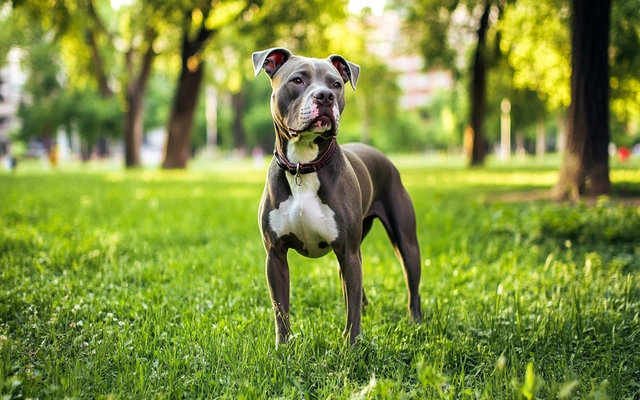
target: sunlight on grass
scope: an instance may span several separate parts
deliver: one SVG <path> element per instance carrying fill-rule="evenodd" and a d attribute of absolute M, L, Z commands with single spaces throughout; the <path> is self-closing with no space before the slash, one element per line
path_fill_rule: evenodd
<path fill-rule="evenodd" d="M 616 182 L 629 182 L 640 183 L 640 169 L 613 169 L 610 174 L 611 181 L 615 183 Z"/>
<path fill-rule="evenodd" d="M 529 186 L 540 187 L 550 187 L 558 180 L 558 173 L 554 171 L 552 172 L 529 172 L 525 171 L 513 172 L 501 172 L 480 170 L 442 171 L 425 171 L 415 172 L 411 170 L 403 170 L 403 181 L 406 185 L 419 187 L 421 186 L 436 187 L 445 186 L 452 187 L 468 185 L 479 186 L 498 186 L 521 187 Z"/>

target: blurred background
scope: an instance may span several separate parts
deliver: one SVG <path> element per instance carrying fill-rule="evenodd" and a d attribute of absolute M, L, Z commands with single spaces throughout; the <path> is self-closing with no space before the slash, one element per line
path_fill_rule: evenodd
<path fill-rule="evenodd" d="M 337 53 L 362 67 L 357 92 L 347 88 L 347 105 L 340 128 L 339 141 L 363 141 L 386 152 L 419 153 L 426 157 L 465 156 L 470 164 L 483 164 L 485 153 L 504 161 L 531 156 L 539 160 L 563 150 L 570 100 L 572 3 L 561 0 L 387 0 L 289 0 L 187 0 L 0 0 L 0 158 L 8 170 L 24 159 L 37 158 L 49 164 L 112 162 L 129 167 L 185 168 L 193 158 L 208 160 L 236 157 L 261 157 L 273 151 L 274 133 L 269 107 L 270 85 L 266 75 L 253 76 L 251 52 L 272 47 L 286 47 L 295 53 L 320 58 Z M 640 154 L 640 0 L 612 2 L 609 47 L 610 131 L 609 153 L 623 162 Z M 483 157 L 474 156 L 469 144 L 478 134 Z"/>

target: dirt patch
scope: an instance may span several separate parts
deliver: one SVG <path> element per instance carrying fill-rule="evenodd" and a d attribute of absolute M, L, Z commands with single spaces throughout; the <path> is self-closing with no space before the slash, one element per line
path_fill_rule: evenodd
<path fill-rule="evenodd" d="M 509 203 L 518 202 L 527 202 L 543 200 L 551 200 L 550 191 L 548 190 L 536 190 L 538 191 L 521 192 L 517 192 L 502 194 L 492 195 L 488 197 L 488 200 L 494 202 L 505 202 Z"/>

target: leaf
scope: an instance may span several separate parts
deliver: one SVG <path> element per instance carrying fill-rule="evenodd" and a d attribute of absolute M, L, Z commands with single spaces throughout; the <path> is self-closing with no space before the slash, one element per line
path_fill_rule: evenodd
<path fill-rule="evenodd" d="M 522 394 L 528 399 L 533 399 L 537 390 L 537 378 L 534 372 L 533 366 L 533 362 L 529 362 L 527 365 L 527 370 L 525 376 L 525 381 L 522 388 Z"/>
<path fill-rule="evenodd" d="M 208 15 L 205 22 L 205 27 L 210 30 L 218 29 L 229 24 L 238 17 L 239 14 L 244 11 L 247 2 L 243 0 L 227 2 L 222 2 L 215 6 Z"/>

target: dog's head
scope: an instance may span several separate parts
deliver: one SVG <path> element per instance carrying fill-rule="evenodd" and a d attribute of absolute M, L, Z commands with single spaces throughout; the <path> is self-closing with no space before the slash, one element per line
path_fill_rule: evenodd
<path fill-rule="evenodd" d="M 283 48 L 274 48 L 253 53 L 252 58 L 256 77 L 263 68 L 270 78 L 273 91 L 271 98 L 271 109 L 277 133 L 289 140 L 298 140 L 302 138 L 312 140 L 319 136 L 326 138 L 336 137 L 338 131 L 340 116 L 345 106 L 344 85 L 349 82 L 354 90 L 359 76 L 360 67 L 338 55 L 332 55 L 325 59 L 308 58 L 294 55 L 288 50 Z"/>

